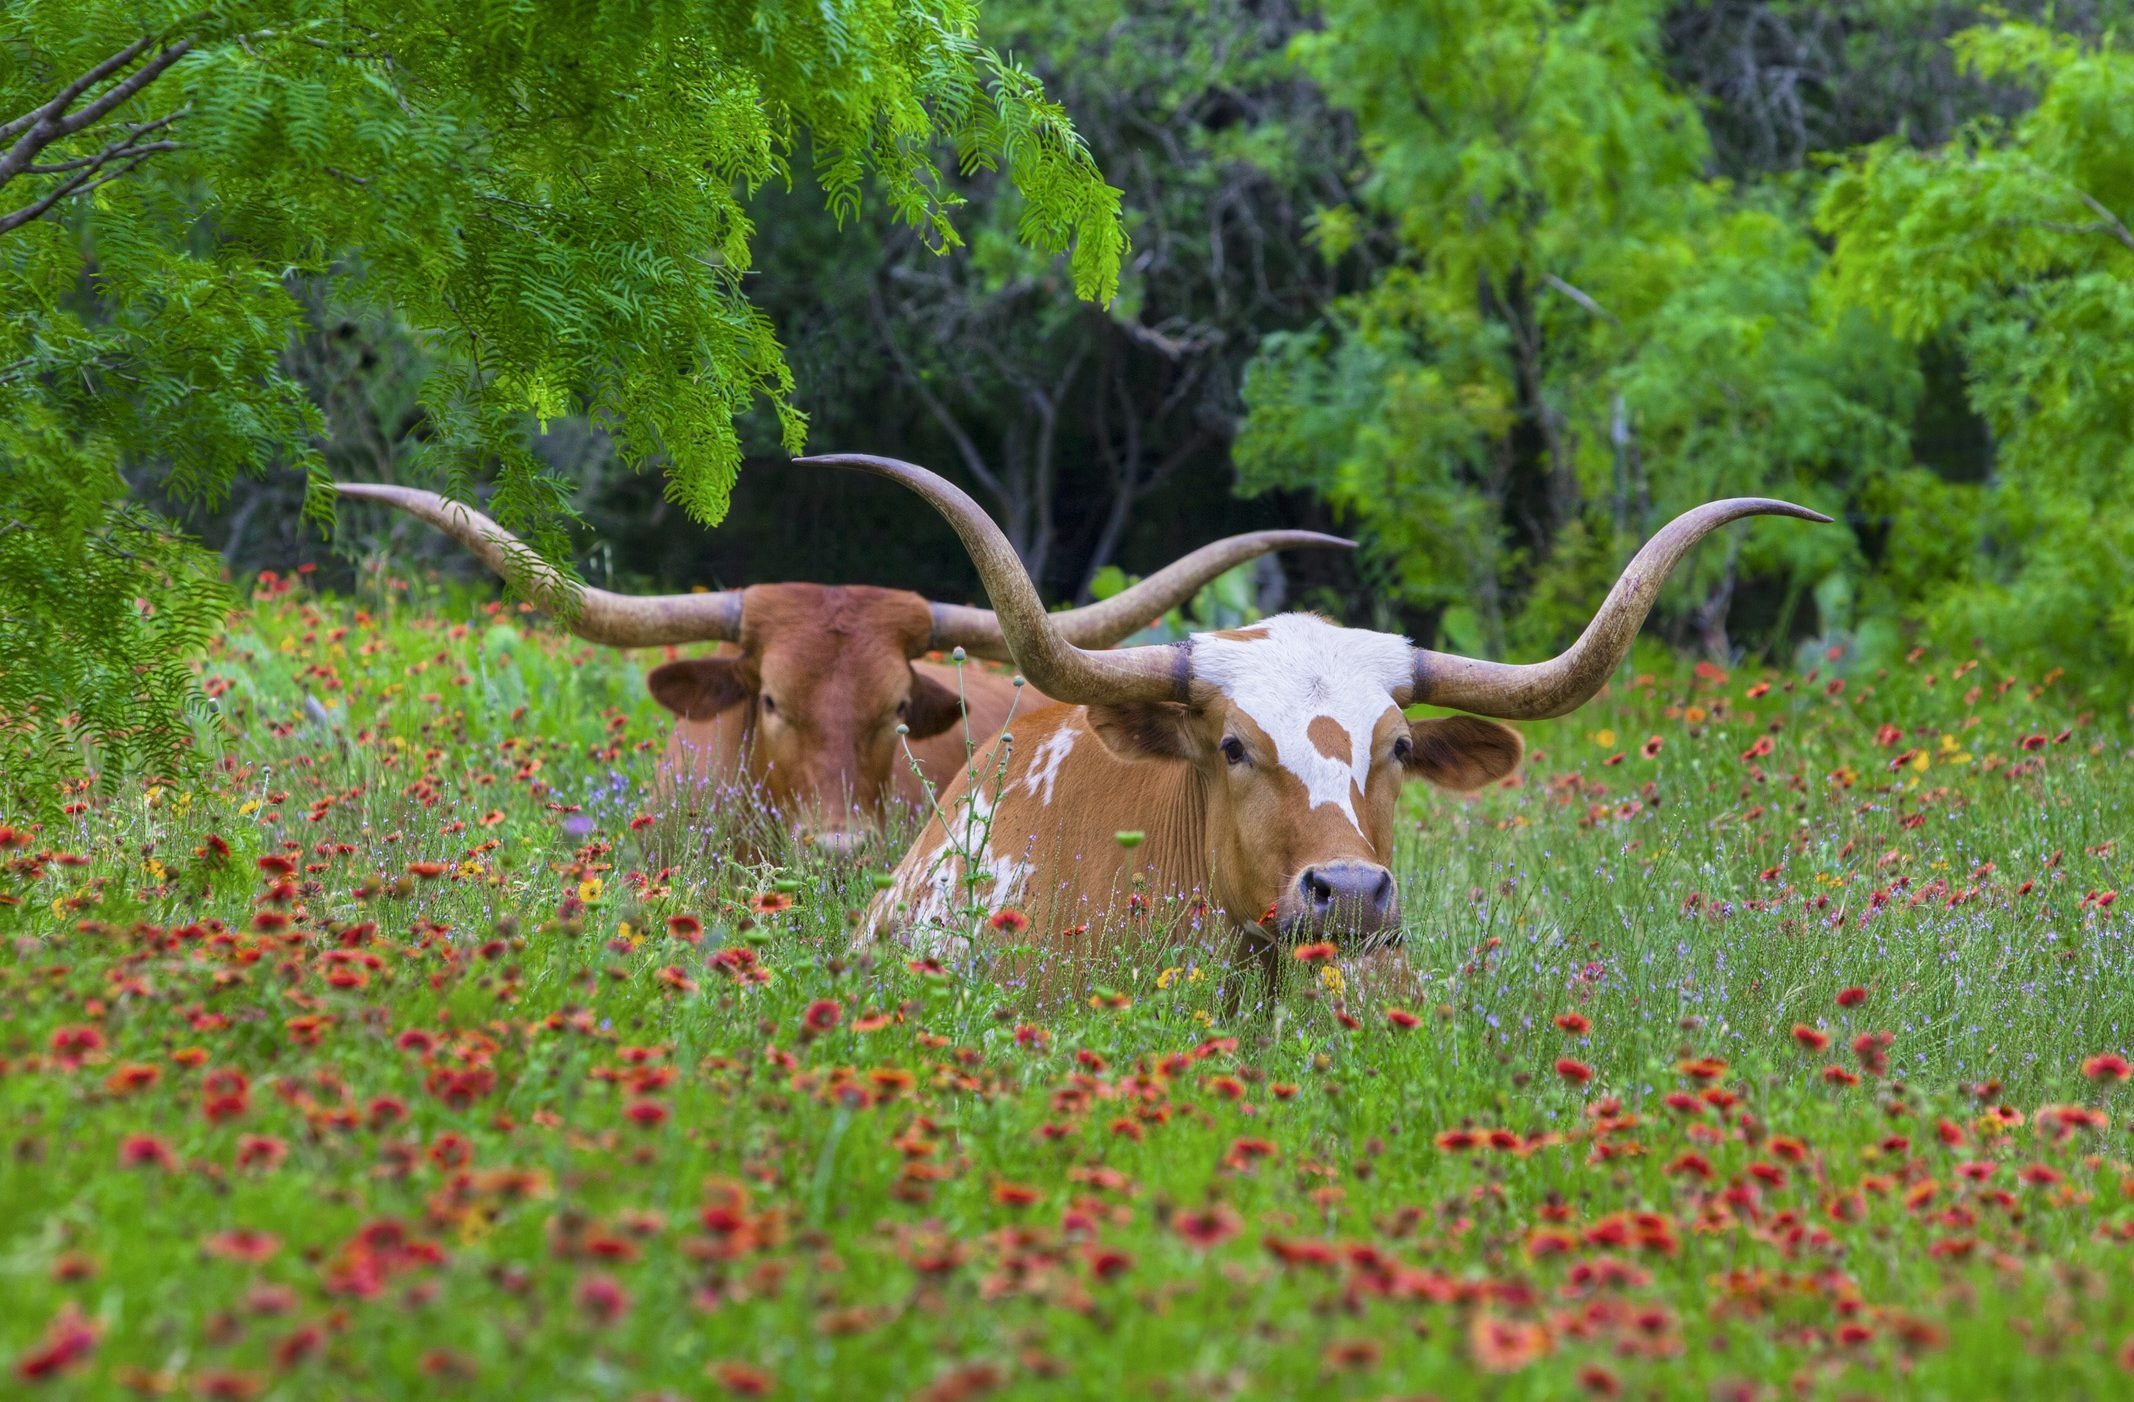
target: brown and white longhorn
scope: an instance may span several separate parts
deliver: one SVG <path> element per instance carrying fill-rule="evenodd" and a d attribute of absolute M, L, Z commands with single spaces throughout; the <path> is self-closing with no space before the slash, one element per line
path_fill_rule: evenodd
<path fill-rule="evenodd" d="M 1406 776 L 1468 791 L 1509 775 L 1523 753 L 1517 732 L 1480 716 L 1532 720 L 1567 714 L 1593 696 L 1624 657 L 1667 576 L 1698 539 L 1722 524 L 1759 513 L 1826 521 L 1819 513 L 1781 501 L 1751 497 L 1708 503 L 1672 521 L 1637 553 L 1577 642 L 1550 662 L 1516 666 L 1430 651 L 1391 634 L 1346 628 L 1310 614 L 1283 614 L 1248 628 L 1196 635 L 1184 643 L 1087 652 L 1053 623 L 1000 530 L 966 494 L 926 469 L 891 460 L 846 454 L 800 460 L 867 471 L 910 486 L 952 522 L 977 565 L 1012 653 L 1030 681 L 1061 703 L 1015 721 L 1011 744 L 962 772 L 876 902 L 869 929 L 918 941 L 969 930 L 957 912 L 973 899 L 1026 913 L 1039 936 L 1084 935 L 1099 946 L 1133 927 L 1132 910 L 1159 902 L 1208 903 L 1239 935 L 1239 957 L 1254 956 L 1273 977 L 1281 940 L 1389 937 L 1399 929 L 1399 895 L 1392 871 L 1394 802 Z M 1419 702 L 1475 713 L 1410 721 L 1403 709 Z M 1131 849 L 1114 840 L 1125 829 L 1146 835 Z"/>
<path fill-rule="evenodd" d="M 967 744 L 985 744 L 1015 710 L 1047 704 L 1035 686 L 1018 698 L 1011 678 L 989 670 L 924 661 L 925 654 L 963 648 L 969 657 L 1005 661 L 1011 650 L 992 610 L 932 602 L 908 590 L 779 582 L 716 592 L 637 597 L 589 587 L 574 590 L 536 554 L 479 511 L 429 492 L 394 485 L 341 483 L 341 496 L 389 505 L 449 533 L 538 606 L 590 641 L 623 648 L 715 642 L 723 645 L 715 656 L 671 661 L 649 671 L 651 695 L 677 717 L 658 771 L 657 788 L 663 800 L 757 802 L 819 849 L 842 856 L 880 828 L 887 802 L 923 805 L 926 786 L 945 787 L 969 758 Z M 1346 540 L 1304 531 L 1265 531 L 1231 537 L 1201 548 L 1107 600 L 1051 616 L 1051 627 L 1080 647 L 1105 647 L 1176 607 L 1218 574 L 1270 551 L 1292 548 L 1353 548 Z M 900 752 L 900 725 L 921 773 L 915 776 Z"/>

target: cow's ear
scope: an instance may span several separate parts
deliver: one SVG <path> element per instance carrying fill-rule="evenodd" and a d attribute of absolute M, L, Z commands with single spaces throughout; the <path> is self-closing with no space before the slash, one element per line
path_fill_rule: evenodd
<path fill-rule="evenodd" d="M 743 658 L 708 658 L 670 662 L 653 669 L 647 676 L 648 688 L 655 701 L 686 720 L 706 720 L 750 698 L 755 689 L 743 672 Z"/>
<path fill-rule="evenodd" d="M 1409 727 L 1410 747 L 1402 762 L 1409 772 L 1445 788 L 1464 791 L 1477 789 L 1506 777 L 1517 768 L 1523 753 L 1523 741 L 1517 732 L 1499 723 L 1466 716 L 1414 720 Z"/>
<path fill-rule="evenodd" d="M 908 728 L 908 739 L 921 740 L 942 734 L 958 723 L 964 716 L 961 700 L 955 691 L 923 672 L 913 669 L 911 690 L 902 721 Z"/>
<path fill-rule="evenodd" d="M 1121 759 L 1192 759 L 1199 744 L 1186 706 L 1167 702 L 1131 702 L 1119 704 L 1099 704 L 1086 707 L 1089 723 L 1109 750 Z"/>

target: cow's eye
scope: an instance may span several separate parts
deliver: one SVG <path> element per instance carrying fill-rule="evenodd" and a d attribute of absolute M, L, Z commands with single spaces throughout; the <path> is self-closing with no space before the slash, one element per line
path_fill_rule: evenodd
<path fill-rule="evenodd" d="M 1406 764 L 1412 752 L 1412 742 L 1408 736 L 1403 735 L 1396 740 L 1392 748 L 1392 756 L 1396 763 Z"/>
<path fill-rule="evenodd" d="M 896 708 L 896 714 L 900 720 L 908 717 L 910 710 L 910 701 L 907 699 L 899 702 Z"/>
<path fill-rule="evenodd" d="M 775 713 L 777 709 L 776 705 L 771 695 L 766 692 L 760 695 L 761 707 L 765 713 Z"/>
<path fill-rule="evenodd" d="M 1220 749 L 1227 763 L 1234 766 L 1243 763 L 1246 758 L 1246 749 L 1240 740 L 1233 736 L 1224 738 L 1220 745 Z"/>

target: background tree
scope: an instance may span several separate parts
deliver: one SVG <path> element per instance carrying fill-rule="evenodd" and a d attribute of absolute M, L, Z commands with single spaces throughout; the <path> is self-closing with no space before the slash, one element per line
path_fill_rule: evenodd
<path fill-rule="evenodd" d="M 1990 428 L 1994 449 L 1990 474 L 1977 483 L 1951 483 L 1921 469 L 1907 473 L 1888 496 L 1893 528 L 1908 541 L 1899 614 L 1959 638 L 1982 636 L 2035 665 L 2098 680 L 2125 677 L 2134 660 L 2134 437 L 2125 388 L 2134 380 L 2134 56 L 2107 40 L 2090 41 L 2038 25 L 2008 23 L 1966 30 L 1954 42 L 1963 70 L 1981 80 L 2020 84 L 2037 93 L 2035 105 L 2014 121 L 1981 118 L 1941 148 L 1922 152 L 1889 140 L 1858 154 L 1825 188 L 1818 221 L 1836 240 L 1829 281 L 1838 299 L 1873 311 L 1909 344 L 1948 343 L 1963 360 L 1968 403 Z"/>
<path fill-rule="evenodd" d="M 1306 18 L 1281 0 L 1212 0 L 1193 6 L 1126 0 L 1067 7 L 1038 0 L 1000 0 L 985 7 L 988 36 L 1033 65 L 1122 194 L 1134 248 L 1108 307 L 1077 301 L 1055 268 L 1017 243 L 1021 198 L 993 172 L 958 181 L 970 256 L 940 260 L 877 213 L 858 238 L 839 238 L 821 211 L 775 194 L 762 208 L 781 236 L 764 244 L 753 295 L 785 332 L 814 443 L 902 454 L 955 476 L 996 514 L 1053 595 L 1083 596 L 1110 564 L 1141 571 L 1225 531 L 1291 522 L 1326 524 L 1326 509 L 1308 495 L 1245 501 L 1233 495 L 1230 447 L 1240 416 L 1238 376 L 1268 330 L 1305 325 L 1366 262 L 1362 253 L 1331 267 L 1303 242 L 1313 209 L 1345 197 L 1355 161 L 1348 127 L 1285 56 Z M 675 530 L 647 484 L 616 477 L 585 508 L 622 569 L 710 584 L 783 576 L 878 581 L 956 597 L 977 587 L 961 551 L 936 518 L 889 487 L 779 466 L 770 424 L 760 418 L 751 443 L 764 454 L 741 481 L 732 524 L 711 536 Z M 1354 586 L 1347 562 L 1296 557 L 1279 562 L 1291 592 Z"/>
<path fill-rule="evenodd" d="M 1873 326 L 1819 322 L 1813 292 L 1818 256 L 1783 186 L 1744 195 L 1707 176 L 1711 149 L 1693 103 L 1664 76 L 1659 5 L 1408 4 L 1336 0 L 1323 32 L 1298 42 L 1300 61 L 1357 120 L 1372 169 L 1357 206 L 1328 209 L 1315 230 L 1321 248 L 1338 255 L 1366 220 L 1397 229 L 1401 259 L 1311 330 L 1271 338 L 1250 373 L 1240 462 L 1247 487 L 1316 484 L 1363 524 L 1406 601 L 1428 611 L 1454 646 L 1491 652 L 1542 649 L 1576 628 L 1634 542 L 1680 509 L 1713 495 L 1773 492 L 1842 511 L 1860 479 L 1903 450 L 1912 377 L 1876 352 Z M 1846 542 L 1829 534 L 1768 532 L 1693 562 L 1685 634 L 1722 653 L 1740 579 L 1755 576 L 1779 607 L 1839 565 Z"/>
<path fill-rule="evenodd" d="M 322 408 L 287 361 L 307 296 L 337 299 L 398 319 L 419 346 L 420 433 L 404 461 L 466 493 L 479 470 L 494 470 L 493 510 L 558 557 L 573 485 L 532 452 L 528 422 L 584 414 L 628 469 L 658 468 L 676 505 L 705 525 L 721 519 L 741 459 L 737 417 L 765 404 L 783 447 L 798 448 L 804 425 L 772 324 L 743 289 L 757 244 L 751 196 L 790 179 L 796 149 L 840 221 L 856 221 L 876 202 L 933 251 L 958 244 L 952 176 L 999 166 L 1019 202 L 1015 236 L 1043 253 L 1065 252 L 1073 295 L 1107 300 L 1126 244 L 1116 196 L 1035 78 L 977 42 L 968 0 L 885 0 L 839 8 L 729 3 L 235 3 L 202 9 L 129 0 L 10 0 L 0 53 L 0 591 L 0 718 L 9 791 L 41 800 L 86 741 L 108 767 L 181 761 L 190 691 L 172 665 L 212 627 L 222 599 L 207 560 L 124 498 L 123 471 L 180 499 L 213 502 L 238 475 L 288 469 L 324 479 Z M 315 490 L 306 509 L 323 520 L 329 499 Z"/>

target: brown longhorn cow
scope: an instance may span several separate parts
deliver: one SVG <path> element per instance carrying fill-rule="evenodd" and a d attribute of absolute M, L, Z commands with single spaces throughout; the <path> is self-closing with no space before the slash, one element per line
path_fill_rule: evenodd
<path fill-rule="evenodd" d="M 342 483 L 341 496 L 393 506 L 452 535 L 498 574 L 516 579 L 528 599 L 588 640 L 622 648 L 712 642 L 724 644 L 717 656 L 666 662 L 647 675 L 651 695 L 677 717 L 656 781 L 661 799 L 742 792 L 758 798 L 806 841 L 833 855 L 850 854 L 881 826 L 886 795 L 917 808 L 961 771 L 970 749 L 997 734 L 1013 711 L 1047 704 L 1045 697 L 999 673 L 920 660 L 926 653 L 961 648 L 971 657 L 1006 661 L 1011 653 L 993 611 L 931 602 L 912 592 L 872 587 L 787 583 L 682 595 L 634 596 L 585 587 L 571 600 L 563 579 L 483 513 L 426 491 L 391 485 Z M 1284 548 L 1353 548 L 1343 539 L 1302 531 L 1262 531 L 1211 543 L 1107 600 L 1052 616 L 1052 626 L 1079 646 L 1106 647 L 1177 606 L 1220 573 L 1260 555 Z M 901 758 L 899 740 L 908 740 L 920 774 Z"/>
<path fill-rule="evenodd" d="M 961 941 L 974 923 L 959 913 L 972 902 L 1021 910 L 1041 940 L 1083 935 L 1099 950 L 1135 925 L 1133 912 L 1168 902 L 1190 911 L 1203 903 L 1238 934 L 1237 958 L 1277 976 L 1281 942 L 1325 937 L 1383 943 L 1398 936 L 1400 898 L 1391 868 L 1395 798 L 1408 775 L 1454 790 L 1472 790 L 1510 774 L 1523 753 L 1517 732 L 1474 715 L 1408 720 L 1403 709 L 1420 702 L 1497 718 L 1536 719 L 1565 715 L 1593 696 L 1624 657 L 1666 577 L 1697 540 L 1721 524 L 1758 513 L 1828 521 L 1810 509 L 1759 497 L 1712 502 L 1676 518 L 1637 553 L 1577 642 L 1551 662 L 1511 665 L 1428 651 L 1394 635 L 1338 626 L 1314 615 L 1294 613 L 1176 643 L 1099 653 L 1081 650 L 1052 623 L 999 529 L 967 495 L 926 469 L 886 459 L 843 455 L 800 460 L 856 468 L 906 484 L 952 522 L 975 561 L 1018 665 L 1058 704 L 1024 718 L 952 786 L 877 901 L 867 928 L 876 936 L 900 932 L 923 948 Z M 1118 833 L 1143 834 L 1129 847 Z"/>

